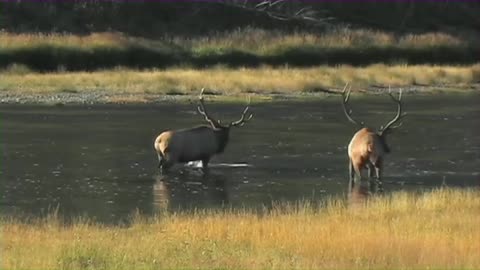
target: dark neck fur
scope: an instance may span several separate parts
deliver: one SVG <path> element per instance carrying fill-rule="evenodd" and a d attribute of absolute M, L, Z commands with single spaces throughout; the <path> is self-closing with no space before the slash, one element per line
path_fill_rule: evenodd
<path fill-rule="evenodd" d="M 229 128 L 218 128 L 220 129 L 215 129 L 213 130 L 216 137 L 218 149 L 217 147 L 217 153 L 220 153 L 224 152 L 229 140 Z"/>
<path fill-rule="evenodd" d="M 386 139 L 386 134 L 383 134 L 379 136 L 380 140 L 380 141 L 382 144 L 383 148 L 386 153 L 390 153 L 390 149 L 387 144 Z"/>

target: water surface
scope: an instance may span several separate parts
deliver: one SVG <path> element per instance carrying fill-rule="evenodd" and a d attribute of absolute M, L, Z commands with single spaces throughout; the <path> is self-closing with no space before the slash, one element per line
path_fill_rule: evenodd
<path fill-rule="evenodd" d="M 163 176 L 158 173 L 156 156 L 153 149 L 153 140 L 162 130 L 188 127 L 202 124 L 203 118 L 197 114 L 195 104 L 66 106 L 62 107 L 14 105 L 0 106 L 2 155 L 1 178 L 1 213 L 40 216 L 57 209 L 62 216 L 69 217 L 85 216 L 102 222 L 115 223 L 126 220 L 135 211 L 149 215 L 165 210 L 174 211 L 217 208 L 259 208 L 279 202 L 291 202 L 304 199 L 321 200 L 329 196 L 346 195 L 348 182 L 346 147 L 356 128 L 345 119 L 337 95 L 324 99 L 306 102 L 285 102 L 252 105 L 253 119 L 243 127 L 232 129 L 230 142 L 225 153 L 212 159 L 210 173 L 206 176 L 195 165 L 175 167 L 169 175 Z M 474 94 L 428 96 L 404 95 L 405 109 L 409 113 L 402 126 L 388 138 L 392 152 L 385 161 L 384 186 L 386 192 L 398 190 L 422 190 L 443 185 L 463 187 L 480 185 L 480 134 L 477 121 L 480 115 L 479 96 Z M 378 127 L 394 117 L 396 107 L 387 96 L 354 97 L 350 100 L 355 117 L 374 127 Z M 213 115 L 225 121 L 237 120 L 243 108 L 241 104 L 222 104 L 209 102 L 207 105 Z"/>

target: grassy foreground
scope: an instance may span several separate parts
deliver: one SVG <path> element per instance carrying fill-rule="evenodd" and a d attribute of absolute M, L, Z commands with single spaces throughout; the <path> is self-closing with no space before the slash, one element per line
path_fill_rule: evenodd
<path fill-rule="evenodd" d="M 99 91 L 111 93 L 157 94 L 184 95 L 197 94 L 200 88 L 214 89 L 217 94 L 239 95 L 244 93 L 269 95 L 270 94 L 296 94 L 322 92 L 327 89 L 343 87 L 348 81 L 356 88 L 367 88 L 373 86 L 389 86 L 395 87 L 422 86 L 450 86 L 461 88 L 480 81 L 480 65 L 459 66 L 403 65 L 388 66 L 381 64 L 364 67 L 341 66 L 333 67 L 326 66 L 307 68 L 274 68 L 270 67 L 231 69 L 221 67 L 206 69 L 174 68 L 163 70 L 142 71 L 127 69 L 116 69 L 93 72 L 75 72 L 35 73 L 22 66 L 15 66 L 0 73 L 0 91 L 4 93 L 30 94 L 35 93 L 45 94 L 65 92 L 70 93 L 77 93 L 93 91 Z"/>
<path fill-rule="evenodd" d="M 80 220 L 71 226 L 63 226 L 54 218 L 27 223 L 16 220 L 5 220 L 1 222 L 2 232 L 2 269 L 175 269 L 179 268 L 212 269 L 335 269 L 420 269 L 433 268 L 480 269 L 480 240 L 480 214 L 480 189 L 440 189 L 422 194 L 398 193 L 383 197 L 372 198 L 363 206 L 349 207 L 340 201 L 331 200 L 322 207 L 318 208 L 307 203 L 278 207 L 260 214 L 247 211 L 216 211 L 191 214 L 167 214 L 151 219 L 137 217 L 129 227 L 108 227 Z"/>

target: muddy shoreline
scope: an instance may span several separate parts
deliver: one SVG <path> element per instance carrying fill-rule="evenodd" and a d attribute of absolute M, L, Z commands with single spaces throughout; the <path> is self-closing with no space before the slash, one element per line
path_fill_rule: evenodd
<path fill-rule="evenodd" d="M 170 95 L 161 93 L 157 94 L 149 93 L 115 93 L 104 91 L 68 92 L 44 93 L 24 93 L 4 91 L 0 93 L 0 104 L 21 104 L 42 105 L 90 104 L 145 104 L 168 103 L 188 103 L 197 99 L 197 95 Z M 322 98 L 339 94 L 342 89 L 333 89 L 316 92 L 298 92 L 292 91 L 292 94 L 274 93 L 248 93 L 255 102 L 268 102 L 296 100 L 307 100 L 313 98 Z M 392 88 L 393 92 L 401 88 L 405 94 L 431 94 L 454 93 L 471 93 L 480 91 L 480 84 L 473 84 L 468 86 L 454 86 L 450 87 L 442 86 L 412 86 L 397 88 Z M 226 94 L 213 95 L 215 100 L 233 102 L 237 101 L 244 102 L 244 96 L 230 96 Z M 357 93 L 366 94 L 382 94 L 386 89 L 382 87 L 372 87 L 367 89 L 359 89 Z"/>

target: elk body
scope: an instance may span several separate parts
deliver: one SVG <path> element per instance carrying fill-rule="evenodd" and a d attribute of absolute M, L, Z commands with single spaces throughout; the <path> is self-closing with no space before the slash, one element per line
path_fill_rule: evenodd
<path fill-rule="evenodd" d="M 342 95 L 342 104 L 345 115 L 349 121 L 361 127 L 362 128 L 355 133 L 348 146 L 349 168 L 349 186 L 351 190 L 357 181 L 361 181 L 361 173 L 363 169 L 367 169 L 371 187 L 375 183 L 378 190 L 382 191 L 382 181 L 381 181 L 383 166 L 383 162 L 384 156 L 390 152 L 386 139 L 388 134 L 395 128 L 399 127 L 401 124 L 394 126 L 405 114 L 402 115 L 401 90 L 397 99 L 389 91 L 389 95 L 397 105 L 397 115 L 385 125 L 378 130 L 374 130 L 365 126 L 363 122 L 358 123 L 351 116 L 351 111 L 347 110 L 346 105 L 349 99 L 351 88 L 351 86 L 347 92 L 346 90 L 348 83 L 343 90 Z"/>
<path fill-rule="evenodd" d="M 202 161 L 203 168 L 207 169 L 210 159 L 215 155 L 224 152 L 229 140 L 230 127 L 242 126 L 253 117 L 253 113 L 246 117 L 249 107 L 247 105 L 238 121 L 231 122 L 227 125 L 222 125 L 220 121 L 214 119 L 208 114 L 204 104 L 203 95 L 204 89 L 202 89 L 199 99 L 199 103 L 198 110 L 200 114 L 204 116 L 209 125 L 199 126 L 191 128 L 175 130 L 169 130 L 162 133 L 157 137 L 154 143 L 154 147 L 157 153 L 159 162 L 157 167 L 161 168 L 162 172 L 166 172 L 171 166 L 177 163 L 185 163 L 191 161 Z"/>

